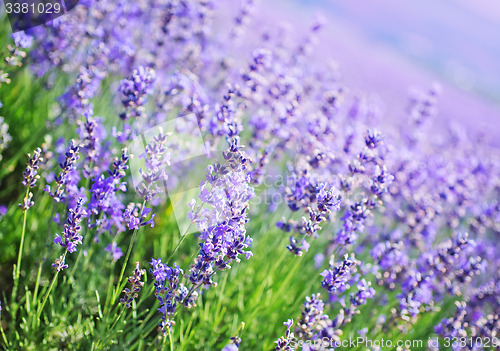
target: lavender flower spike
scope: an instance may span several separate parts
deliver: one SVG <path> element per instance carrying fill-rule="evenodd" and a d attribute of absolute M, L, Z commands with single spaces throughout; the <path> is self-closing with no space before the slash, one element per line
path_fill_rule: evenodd
<path fill-rule="evenodd" d="M 145 68 L 141 66 L 136 70 L 134 70 L 130 78 L 124 79 L 120 82 L 119 91 L 122 96 L 121 102 L 127 110 L 126 112 L 122 113 L 120 117 L 125 120 L 131 117 L 141 117 L 144 108 L 143 106 L 146 102 L 146 96 L 152 94 L 152 90 L 154 82 L 156 79 L 156 74 L 154 70 L 148 67 Z"/>
<path fill-rule="evenodd" d="M 160 129 L 159 133 L 155 136 L 153 141 L 147 144 L 144 153 L 139 156 L 145 160 L 146 171 L 141 169 L 140 172 L 142 177 L 142 181 L 136 188 L 138 193 L 145 201 L 149 201 L 162 191 L 158 184 L 160 182 L 165 182 L 167 179 L 167 175 L 164 168 L 169 165 L 170 161 L 166 146 L 167 134 L 163 133 L 162 129 Z"/>
<path fill-rule="evenodd" d="M 34 155 L 32 156 L 28 153 L 29 160 L 26 169 L 23 173 L 23 179 L 22 184 L 29 188 L 33 188 L 40 177 L 37 173 L 39 167 L 39 163 L 44 161 L 42 157 L 40 157 L 41 151 L 42 149 L 38 148 L 34 151 Z M 24 212 L 34 205 L 32 198 L 33 194 L 30 192 L 28 192 L 26 197 L 23 199 L 23 203 L 18 205 Z"/>
<path fill-rule="evenodd" d="M 56 189 L 53 193 L 49 185 L 46 186 L 45 191 L 48 191 L 51 197 L 57 202 L 63 201 L 66 197 L 65 189 L 65 185 L 69 182 L 69 174 L 74 167 L 76 162 L 79 158 L 79 146 L 75 144 L 75 140 L 71 140 L 68 150 L 65 154 L 66 158 L 64 162 L 60 163 L 61 173 L 55 177 L 56 181 Z"/>
<path fill-rule="evenodd" d="M 343 291 L 348 288 L 347 281 L 349 278 L 352 268 L 358 263 L 353 259 L 348 259 L 348 255 L 346 254 L 342 263 L 334 267 L 333 256 L 330 262 L 330 269 L 324 270 L 320 275 L 324 277 L 324 279 L 322 283 L 322 287 L 330 293 L 338 291 Z"/>
<path fill-rule="evenodd" d="M 160 305 L 159 311 L 162 313 L 162 319 L 159 325 L 164 335 L 166 335 L 168 331 L 175 323 L 172 319 L 175 313 L 179 299 L 180 301 L 179 295 L 183 293 L 183 288 L 179 283 L 179 277 L 183 275 L 183 272 L 176 263 L 173 268 L 172 268 L 161 262 L 161 258 L 157 259 L 153 259 L 150 263 L 152 267 L 150 271 L 154 279 L 155 295 Z M 181 300 L 186 300 L 189 296 L 184 296 Z"/>
<path fill-rule="evenodd" d="M 281 338 L 275 341 L 277 345 L 275 348 L 276 351 L 290 351 L 294 350 L 290 344 L 290 342 L 294 339 L 294 335 L 291 331 L 291 327 L 293 324 L 293 319 L 288 319 L 288 321 L 283 323 L 287 328 L 286 332 L 285 337 L 279 337 Z"/>
<path fill-rule="evenodd" d="M 132 290 L 126 287 L 123 291 L 125 294 L 123 298 L 119 300 L 123 304 L 128 308 L 130 308 L 134 299 L 138 297 L 138 293 L 144 285 L 144 281 L 141 281 L 141 276 L 147 274 L 145 270 L 139 268 L 139 262 L 136 262 L 136 267 L 133 272 L 133 275 L 128 277 L 128 281 L 132 286 Z"/>
<path fill-rule="evenodd" d="M 109 252 L 113 259 L 113 261 L 117 261 L 119 259 L 123 256 L 123 253 L 121 249 L 117 244 L 118 243 L 114 242 L 113 243 L 108 245 L 105 249 L 106 252 Z"/>
<path fill-rule="evenodd" d="M 79 224 L 82 220 L 87 214 L 87 213 L 83 207 L 84 199 L 80 198 L 77 202 L 75 208 L 70 208 L 68 217 L 66 222 L 64 226 L 64 230 L 61 236 L 57 234 L 55 240 L 54 238 L 54 243 L 59 245 L 66 249 L 68 252 L 72 253 L 76 251 L 76 245 L 82 243 L 82 236 L 80 235 L 81 227 Z M 67 267 L 64 263 L 64 254 L 51 266 L 55 267 L 59 271 Z"/>

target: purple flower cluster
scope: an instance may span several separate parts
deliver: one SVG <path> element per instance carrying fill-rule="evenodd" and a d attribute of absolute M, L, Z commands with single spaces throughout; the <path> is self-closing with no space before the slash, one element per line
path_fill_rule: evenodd
<path fill-rule="evenodd" d="M 60 202 L 64 200 L 67 195 L 65 191 L 66 185 L 70 183 L 72 180 L 70 176 L 71 171 L 74 169 L 77 161 L 80 158 L 79 153 L 79 145 L 75 144 L 74 140 L 71 140 L 69 147 L 65 154 L 65 160 L 59 164 L 61 171 L 55 178 L 55 183 L 56 183 L 54 192 L 51 191 L 50 185 L 46 185 L 45 189 L 56 202 Z"/>
<path fill-rule="evenodd" d="M 119 192 L 127 192 L 126 182 L 122 181 L 128 168 L 128 164 L 129 156 L 125 148 L 120 157 L 115 160 L 112 164 L 112 169 L 108 170 L 105 174 L 101 174 L 93 179 L 93 182 L 89 189 L 91 196 L 88 206 L 89 213 L 94 215 L 99 218 L 93 223 L 89 221 L 91 227 L 98 227 L 99 231 L 109 231 L 111 234 L 113 227 L 118 232 L 124 231 L 126 222 L 123 218 L 128 215 L 123 213 L 126 211 L 125 206 L 119 196 Z"/>
<path fill-rule="evenodd" d="M 137 118 L 142 115 L 147 95 L 151 95 L 153 90 L 153 85 L 156 78 L 156 74 L 154 70 L 148 67 L 144 67 L 140 66 L 138 69 L 134 70 L 129 79 L 123 79 L 120 83 L 119 91 L 121 95 L 121 101 L 126 110 L 119 116 L 125 120 L 131 118 Z"/>
<path fill-rule="evenodd" d="M 348 288 L 347 282 L 351 273 L 351 268 L 358 263 L 353 259 L 348 259 L 348 255 L 346 254 L 343 261 L 339 265 L 335 266 L 334 264 L 333 257 L 330 263 L 330 269 L 325 269 L 321 274 L 324 279 L 321 284 L 324 289 L 330 293 L 334 293 L 338 291 L 345 291 L 346 288 Z"/>
<path fill-rule="evenodd" d="M 132 229 L 138 230 L 140 226 L 145 226 L 149 225 L 154 228 L 154 221 L 155 213 L 151 214 L 151 209 L 144 206 L 144 207 L 139 204 L 129 204 L 123 213 L 123 220 L 125 224 L 127 224 L 129 230 L 134 230 Z"/>
<path fill-rule="evenodd" d="M 287 328 L 285 336 L 275 341 L 276 345 L 275 350 L 280 351 L 292 351 L 293 349 L 290 345 L 290 341 L 292 341 L 294 337 L 294 335 L 291 331 L 291 327 L 293 324 L 293 319 L 288 319 L 288 321 L 283 323 Z"/>
<path fill-rule="evenodd" d="M 222 166 L 218 163 L 209 167 L 206 179 L 200 183 L 200 199 L 203 204 L 197 205 L 195 201 L 190 204 L 191 208 L 190 218 L 197 224 L 201 232 L 200 237 L 203 241 L 200 245 L 200 251 L 190 270 L 189 281 L 197 287 L 216 285 L 212 278 L 216 271 L 230 268 L 231 261 L 240 262 L 239 256 L 244 254 L 247 259 L 253 254 L 247 249 L 250 245 L 252 240 L 246 233 L 245 225 L 247 221 L 247 214 L 248 202 L 254 194 L 253 189 L 249 184 L 249 177 L 245 171 L 248 160 L 243 156 L 237 138 L 230 141 L 228 150 L 223 154 L 225 162 Z"/>
<path fill-rule="evenodd" d="M 68 216 L 66 222 L 64 226 L 64 230 L 61 236 L 57 234 L 55 240 L 54 238 L 54 243 L 59 245 L 66 249 L 67 252 L 72 253 L 76 251 L 76 246 L 82 243 L 82 237 L 80 233 L 82 228 L 80 225 L 80 223 L 87 214 L 86 210 L 83 207 L 84 203 L 84 199 L 80 198 L 77 202 L 75 208 L 70 208 Z M 67 267 L 64 261 L 65 254 L 57 259 L 55 263 L 51 265 L 59 271 Z"/>
<path fill-rule="evenodd" d="M 0 162 L 2 159 L 2 153 L 8 146 L 8 145 L 12 139 L 12 138 L 8 132 L 9 128 L 9 125 L 7 124 L 2 116 L 0 116 Z M 0 74 L 0 85 L 1 83 L 1 79 L 2 79 L 1 75 L 1 71 Z M 0 109 L 2 106 L 1 101 L 0 103 Z"/>
<path fill-rule="evenodd" d="M 119 301 L 127 307 L 127 308 L 131 308 L 134 299 L 138 297 L 138 294 L 144 285 L 144 281 L 141 281 L 141 277 L 146 274 L 145 270 L 139 268 L 139 262 L 136 262 L 136 267 L 133 272 L 133 275 L 128 277 L 127 282 L 131 285 L 131 289 L 126 288 L 122 291 L 126 294 Z"/>
<path fill-rule="evenodd" d="M 162 319 L 159 326 L 165 335 L 175 323 L 173 319 L 175 314 L 178 304 L 182 304 L 186 306 L 192 306 L 197 295 L 191 291 L 187 291 L 187 288 L 179 282 L 184 273 L 176 263 L 172 268 L 161 262 L 161 258 L 158 259 L 153 259 L 150 263 L 152 267 L 150 271 L 153 276 L 155 289 L 155 295 L 160 305 L 158 311 L 162 313 Z"/>
<path fill-rule="evenodd" d="M 114 261 L 116 261 L 120 259 L 123 255 L 123 253 L 121 249 L 117 244 L 116 242 L 112 242 L 112 243 L 107 246 L 106 245 L 105 251 L 109 253 Z"/>
<path fill-rule="evenodd" d="M 225 346 L 221 351 L 238 351 L 239 349 L 239 344 L 241 343 L 241 339 L 237 336 L 233 337 L 231 337 L 231 343 Z"/>
<path fill-rule="evenodd" d="M 37 174 L 41 163 L 43 162 L 43 157 L 41 157 L 41 149 L 37 148 L 34 152 L 33 157 L 28 153 L 29 160 L 27 164 L 26 169 L 23 173 L 23 179 L 22 184 L 28 188 L 33 188 L 40 176 Z M 34 205 L 34 203 L 32 200 L 33 194 L 30 192 L 28 192 L 26 197 L 23 199 L 23 203 L 18 205 L 24 212 Z"/>
<path fill-rule="evenodd" d="M 169 156 L 166 145 L 167 139 L 167 135 L 160 129 L 159 133 L 155 135 L 153 141 L 147 144 L 144 153 L 139 156 L 145 160 L 145 170 L 141 169 L 140 172 L 142 179 L 141 183 L 136 188 L 138 193 L 146 202 L 151 200 L 163 191 L 159 184 L 160 184 L 164 187 L 166 180 L 167 182 L 168 177 L 164 168 L 170 164 Z"/>

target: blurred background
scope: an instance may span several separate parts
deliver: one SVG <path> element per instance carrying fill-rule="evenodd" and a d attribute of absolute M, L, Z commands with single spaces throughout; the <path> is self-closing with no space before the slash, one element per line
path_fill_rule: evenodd
<path fill-rule="evenodd" d="M 315 16 L 319 14 L 326 19 L 326 24 L 320 35 L 320 40 L 314 49 L 315 55 L 324 60 L 333 59 L 339 67 L 342 78 L 350 87 L 377 96 L 384 106 L 384 120 L 391 123 L 402 117 L 407 102 L 408 90 L 412 87 L 427 89 L 434 82 L 440 83 L 443 89 L 439 104 L 439 117 L 436 124 L 442 126 L 450 121 L 457 122 L 470 130 L 485 132 L 493 136 L 496 145 L 500 146 L 500 58 L 500 0 L 430 0 L 408 1 L 386 0 L 371 1 L 317 0 L 274 0 L 260 2 L 255 21 L 264 20 L 267 13 L 274 23 L 278 17 L 284 22 L 290 22 L 298 38 L 306 34 Z"/>

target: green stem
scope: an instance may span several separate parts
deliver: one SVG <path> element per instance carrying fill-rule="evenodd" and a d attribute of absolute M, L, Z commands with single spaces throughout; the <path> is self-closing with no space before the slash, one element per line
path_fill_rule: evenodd
<path fill-rule="evenodd" d="M 168 334 L 170 346 L 170 351 L 173 351 L 174 350 L 173 345 L 173 343 L 171 333 L 170 328 L 168 328 Z"/>
<path fill-rule="evenodd" d="M 119 291 L 121 286 L 121 282 L 128 262 L 134 243 L 136 235 L 137 235 L 138 229 L 134 229 L 134 231 L 130 242 L 128 248 L 125 259 L 123 263 L 118 281 L 114 291 L 113 294 L 111 301 L 111 305 L 113 305 L 116 299 L 119 294 Z"/>
<path fill-rule="evenodd" d="M 112 297 L 111 304 L 112 305 L 114 304 L 116 299 L 120 292 L 121 286 L 121 281 L 123 277 L 130 256 L 135 240 L 138 230 L 139 229 L 134 229 L 134 231 L 130 242 L 129 245 L 125 259 L 123 263 L 118 281 Z M 140 216 L 142 217 L 143 212 L 146 204 L 146 200 L 144 200 L 141 207 Z"/>
<path fill-rule="evenodd" d="M 40 278 L 41 278 L 42 267 L 43 265 L 43 260 L 42 260 L 39 265 L 36 281 L 35 288 L 33 296 L 33 305 L 35 304 L 38 294 Z"/>
<path fill-rule="evenodd" d="M 1 320 L 0 323 L 0 330 L 4 344 L 7 350 L 8 345 L 8 341 L 6 337 L 5 333 L 1 324 Z"/>
<path fill-rule="evenodd" d="M 11 303 L 12 309 L 11 316 L 15 321 L 17 313 L 18 305 L 16 300 L 17 298 L 17 294 L 19 286 L 20 270 L 23 252 L 24 241 L 25 237 L 26 229 L 27 217 L 27 213 L 28 209 L 24 210 L 22 232 L 21 238 L 18 255 L 17 263 L 14 267 L 14 284 L 11 297 Z M 26 189 L 25 200 L 28 198 L 29 192 L 29 187 Z"/>
<path fill-rule="evenodd" d="M 111 332 L 114 328 L 121 317 L 124 313 L 127 307 L 123 306 L 122 310 L 108 330 L 107 329 L 106 335 L 104 339 L 98 341 L 96 347 L 97 348 L 99 349 L 104 346 L 104 343 L 107 342 L 107 341 L 111 334 Z"/>
<path fill-rule="evenodd" d="M 179 249 L 182 243 L 186 237 L 193 223 L 192 221 L 191 221 L 188 227 L 185 231 L 180 240 L 166 261 L 166 264 L 168 264 L 175 254 Z M 201 206 L 198 209 L 195 215 L 196 218 L 205 204 L 205 202 L 203 202 Z"/>
<path fill-rule="evenodd" d="M 27 215 L 27 210 L 28 209 L 24 210 L 23 223 L 21 239 L 19 249 L 16 268 L 15 270 L 14 283 L 13 293 L 12 296 L 14 300 L 16 297 L 19 284 L 20 271 L 23 251 L 24 242 L 26 229 Z M 29 194 L 29 186 L 26 191 L 25 199 L 27 199 Z"/>
<path fill-rule="evenodd" d="M 106 291 L 106 297 L 104 311 L 104 315 L 107 315 L 108 311 L 110 307 L 111 295 L 113 292 L 113 276 L 112 271 L 113 273 L 116 262 L 113 262 L 112 264 L 110 278 L 109 276 L 108 285 Z"/>
<path fill-rule="evenodd" d="M 59 272 L 57 270 L 46 293 L 42 302 L 37 311 L 37 318 L 36 318 L 39 323 L 41 315 L 41 314 L 49 296 L 54 286 L 58 276 Z M 64 262 L 67 251 L 68 253 L 67 249 L 63 255 L 62 261 Z"/>

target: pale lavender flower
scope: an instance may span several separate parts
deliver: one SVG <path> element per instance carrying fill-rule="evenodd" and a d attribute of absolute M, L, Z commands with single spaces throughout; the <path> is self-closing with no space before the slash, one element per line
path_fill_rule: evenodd
<path fill-rule="evenodd" d="M 63 201 L 67 196 L 65 189 L 67 185 L 71 180 L 70 172 L 75 168 L 76 162 L 79 158 L 79 146 L 71 139 L 69 147 L 65 155 L 65 160 L 59 164 L 61 169 L 61 173 L 55 177 L 56 187 L 54 192 L 51 191 L 50 185 L 47 185 L 44 190 L 48 192 L 53 199 L 57 202 Z"/>
<path fill-rule="evenodd" d="M 290 342 L 294 339 L 294 335 L 291 331 L 291 327 L 293 324 L 293 319 L 288 319 L 287 322 L 283 322 L 283 323 L 287 328 L 286 333 L 284 337 L 280 337 L 279 339 L 274 342 L 278 345 L 276 345 L 275 350 L 278 351 L 282 350 L 283 351 L 290 351 L 294 350 L 292 346 L 290 346 Z"/>
<path fill-rule="evenodd" d="M 333 257 L 330 261 L 330 268 L 325 270 L 320 274 L 324 279 L 322 282 L 322 287 L 330 293 L 334 293 L 338 291 L 342 292 L 346 290 L 349 286 L 347 284 L 349 278 L 353 267 L 359 263 L 354 258 L 349 259 L 347 254 L 346 254 L 343 261 L 339 265 L 335 265 Z"/>
<path fill-rule="evenodd" d="M 43 162 L 43 158 L 40 156 L 41 152 L 41 148 L 37 148 L 34 152 L 34 155 L 32 156 L 28 153 L 29 160 L 26 169 L 23 173 L 23 179 L 22 184 L 29 188 L 33 188 L 40 177 L 37 173 L 41 163 Z M 32 200 L 33 194 L 29 191 L 27 195 L 23 200 L 23 203 L 18 206 L 24 211 L 26 211 L 35 204 Z"/>
<path fill-rule="evenodd" d="M 0 219 L 7 214 L 8 210 L 8 208 L 4 205 L 0 205 Z"/>
<path fill-rule="evenodd" d="M 108 245 L 105 249 L 112 257 L 113 261 L 117 261 L 119 259 L 123 256 L 123 253 L 121 249 L 117 244 L 116 242 L 112 242 L 112 243 Z"/>
<path fill-rule="evenodd" d="M 231 339 L 231 343 L 226 345 L 221 351 L 238 351 L 239 349 L 239 344 L 241 343 L 241 339 L 237 336 L 236 336 L 229 338 Z"/>
<path fill-rule="evenodd" d="M 160 185 L 164 187 L 168 177 L 166 173 L 166 166 L 170 165 L 170 160 L 166 145 L 167 139 L 167 134 L 164 134 L 161 129 L 152 142 L 148 143 L 143 154 L 142 153 L 139 157 L 145 160 L 145 170 L 140 169 L 142 180 L 136 188 L 139 195 L 146 201 L 150 201 L 157 195 L 163 191 Z"/>
<path fill-rule="evenodd" d="M 83 207 L 84 199 L 80 198 L 76 204 L 75 208 L 70 208 L 68 216 L 66 222 L 64 226 L 64 230 L 61 236 L 57 234 L 55 240 L 54 238 L 54 243 L 59 245 L 66 249 L 68 253 L 72 253 L 76 251 L 76 246 L 82 243 L 82 237 L 80 233 L 81 229 L 80 223 L 87 214 L 87 213 Z M 51 265 L 59 271 L 67 267 L 64 263 L 64 255 Z"/>
<path fill-rule="evenodd" d="M 200 198 L 202 205 L 196 206 L 195 202 L 191 203 L 190 217 L 198 226 L 201 232 L 200 237 L 203 241 L 200 245 L 201 249 L 190 270 L 189 280 L 196 286 L 207 285 L 215 285 L 212 278 L 216 271 L 230 268 L 230 262 L 240 262 L 240 255 L 244 255 L 248 259 L 252 254 L 248 249 L 252 240 L 246 233 L 245 224 L 247 220 L 248 202 L 254 194 L 248 175 L 244 172 L 248 161 L 243 155 L 237 139 L 233 139 L 230 143 L 228 152 L 224 153 L 225 165 L 216 164 L 209 167 L 206 179 L 200 183 Z M 202 210 L 203 204 L 208 205 L 209 207 Z"/>
<path fill-rule="evenodd" d="M 319 294 L 314 294 L 307 298 L 306 296 L 302 311 L 302 315 L 298 322 L 295 331 L 295 335 L 300 339 L 305 340 L 309 340 L 321 327 L 321 323 L 329 319 L 328 315 L 324 314 L 324 303 L 321 299 Z"/>
<path fill-rule="evenodd" d="M 172 319 L 175 313 L 179 299 L 178 301 L 179 288 L 181 288 L 179 281 L 183 274 L 182 268 L 181 270 L 176 263 L 172 268 L 161 262 L 161 259 L 153 259 L 150 263 L 152 267 L 149 272 L 153 275 L 155 290 L 155 295 L 160 305 L 159 311 L 162 315 L 159 325 L 164 335 L 168 334 L 168 330 L 176 323 Z M 179 302 L 183 303 L 186 301 L 181 301 Z"/>
<path fill-rule="evenodd" d="M 124 79 L 120 82 L 119 91 L 121 94 L 121 100 L 123 105 L 127 110 L 119 116 L 123 119 L 134 118 L 140 117 L 144 110 L 144 106 L 147 101 L 147 95 L 151 95 L 153 91 L 153 85 L 156 79 L 156 74 L 153 68 L 140 66 L 139 68 L 133 71 L 132 75 L 128 79 Z"/>
<path fill-rule="evenodd" d="M 8 146 L 8 145 L 12 139 L 12 138 L 8 132 L 9 127 L 2 116 L 0 116 L 0 162 L 2 159 L 2 153 Z M 1 82 L 1 76 L 0 78 L 0 84 Z M 0 102 L 0 106 L 1 108 L 1 104 Z"/>
<path fill-rule="evenodd" d="M 147 273 L 144 269 L 140 269 L 139 262 L 136 262 L 136 266 L 134 270 L 132 275 L 128 277 L 127 282 L 131 284 L 131 288 L 126 288 L 122 291 L 126 294 L 120 299 L 120 303 L 124 304 L 129 309 L 132 305 L 134 299 L 138 297 L 138 294 L 144 285 L 144 281 L 141 281 L 141 277 Z"/>

